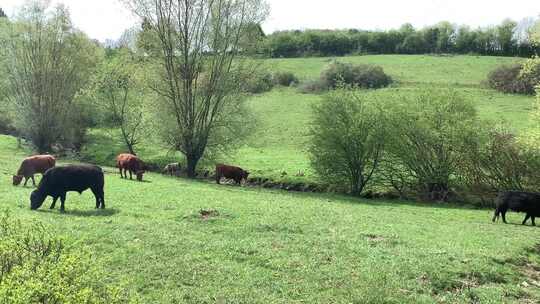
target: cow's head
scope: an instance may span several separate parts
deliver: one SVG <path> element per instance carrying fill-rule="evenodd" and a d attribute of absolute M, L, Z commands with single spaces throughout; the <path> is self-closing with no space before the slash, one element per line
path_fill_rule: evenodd
<path fill-rule="evenodd" d="M 42 194 L 37 190 L 35 190 L 31 193 L 30 200 L 30 206 L 31 210 L 35 210 L 41 207 L 42 205 L 45 200 L 46 196 Z"/>
<path fill-rule="evenodd" d="M 145 172 L 144 170 L 141 170 L 136 172 L 136 177 L 138 181 L 142 181 L 143 180 L 143 176 Z"/>
<path fill-rule="evenodd" d="M 246 182 L 247 182 L 249 174 L 251 173 L 249 172 L 244 170 L 243 173 L 243 180 L 244 178 Z"/>
<path fill-rule="evenodd" d="M 13 175 L 13 185 L 16 186 L 20 185 L 21 181 L 22 183 L 23 176 L 21 175 Z"/>

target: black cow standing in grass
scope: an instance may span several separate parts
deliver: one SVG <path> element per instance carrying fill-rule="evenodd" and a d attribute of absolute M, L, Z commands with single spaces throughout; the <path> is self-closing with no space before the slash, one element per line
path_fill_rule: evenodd
<path fill-rule="evenodd" d="M 540 217 L 540 193 L 523 192 L 513 191 L 509 191 L 507 192 L 503 192 L 499 194 L 496 200 L 496 208 L 494 216 L 492 220 L 494 223 L 499 217 L 499 215 L 502 215 L 503 222 L 507 224 L 505 216 L 507 211 L 510 210 L 517 212 L 522 212 L 526 213 L 525 219 L 523 220 L 522 224 L 525 225 L 528 219 L 531 217 L 532 225 L 535 226 L 535 217 Z"/>
<path fill-rule="evenodd" d="M 35 210 L 41 207 L 47 196 L 53 197 L 53 202 L 50 208 L 54 209 L 57 199 L 60 198 L 61 202 L 60 212 L 63 212 L 67 192 L 74 191 L 81 193 L 90 188 L 96 199 L 96 208 L 105 208 L 104 193 L 104 174 L 101 168 L 97 166 L 81 164 L 82 165 L 70 165 L 52 168 L 47 171 L 44 175 L 36 190 L 32 192 L 30 199 L 31 201 L 31 209 Z"/>

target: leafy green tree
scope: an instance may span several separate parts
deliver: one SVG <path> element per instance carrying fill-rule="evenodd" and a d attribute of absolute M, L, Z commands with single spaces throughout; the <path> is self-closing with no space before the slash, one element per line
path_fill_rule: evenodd
<path fill-rule="evenodd" d="M 540 47 L 540 19 L 538 20 L 537 20 L 535 24 L 530 30 L 530 39 L 532 43 L 538 47 Z"/>
<path fill-rule="evenodd" d="M 21 133 L 31 140 L 39 152 L 50 151 L 52 145 L 58 143 L 80 146 L 83 138 L 87 120 L 75 97 L 87 83 L 100 56 L 99 47 L 80 32 L 73 28 L 67 9 L 61 5 L 50 11 L 46 1 L 34 1 L 24 7 L 16 19 L 12 21 L 10 35 L 3 47 L 7 56 L 6 77 L 8 82 L 7 91 L 8 100 L 14 106 L 17 128 Z"/>
<path fill-rule="evenodd" d="M 378 106 L 377 100 L 370 94 L 365 94 L 351 90 L 340 89 L 328 94 L 321 103 L 315 107 L 313 125 L 310 132 L 311 137 L 310 152 L 312 166 L 321 178 L 330 183 L 337 186 L 348 185 L 349 191 L 354 195 L 360 195 L 370 181 L 379 164 L 383 154 L 385 139 L 383 112 Z"/>
<path fill-rule="evenodd" d="M 467 151 L 468 139 L 474 136 L 477 117 L 474 106 L 454 91 L 448 89 L 440 90 L 433 89 L 422 92 L 416 95 L 398 95 L 392 98 L 398 102 L 386 109 L 389 118 L 387 128 L 391 131 L 388 138 L 387 152 L 393 161 L 395 166 L 403 168 L 404 172 L 408 173 L 415 185 L 411 185 L 432 200 L 445 200 L 451 190 L 451 178 L 458 173 L 460 160 Z"/>
<path fill-rule="evenodd" d="M 497 38 L 500 49 L 502 54 L 507 55 L 511 55 L 516 46 L 516 42 L 514 38 L 514 32 L 518 23 L 508 19 L 502 22 L 497 28 Z"/>
<path fill-rule="evenodd" d="M 4 9 L 0 8 L 0 18 L 7 18 L 7 16 L 3 10 Z"/>
<path fill-rule="evenodd" d="M 119 129 L 121 138 L 126 147 L 130 153 L 136 155 L 135 147 L 139 144 L 142 135 L 143 121 L 143 114 L 145 93 L 142 88 L 140 72 L 133 58 L 128 49 L 121 49 L 119 53 L 113 58 L 103 63 L 94 77 L 92 85 L 88 91 L 88 96 L 92 98 L 95 104 L 101 105 L 109 115 L 109 119 L 113 126 Z"/>
<path fill-rule="evenodd" d="M 250 25 L 262 23 L 267 14 L 267 6 L 263 0 L 229 0 L 219 1 L 207 0 L 185 1 L 162 0 L 156 1 L 128 0 L 128 6 L 146 22 L 146 34 L 152 38 L 150 46 L 155 48 L 150 54 L 155 77 L 148 85 L 158 98 L 155 113 L 159 112 L 164 138 L 171 148 L 185 155 L 187 164 L 187 175 L 194 178 L 199 161 L 213 151 L 234 146 L 229 143 L 239 137 L 237 125 L 244 127 L 250 122 L 241 116 L 244 102 L 242 87 L 246 75 L 245 70 L 249 62 L 241 60 L 240 55 L 243 50 L 240 41 L 249 34 Z"/>

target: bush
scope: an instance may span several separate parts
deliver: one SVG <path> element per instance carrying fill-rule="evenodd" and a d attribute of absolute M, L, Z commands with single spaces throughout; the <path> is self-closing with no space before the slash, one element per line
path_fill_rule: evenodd
<path fill-rule="evenodd" d="M 527 94 L 534 94 L 536 86 L 540 85 L 540 57 L 537 56 L 527 60 L 523 65 L 519 77 L 520 81 L 524 83 L 524 85 L 527 89 Z"/>
<path fill-rule="evenodd" d="M 359 196 L 368 184 L 379 163 L 382 156 L 385 138 L 383 123 L 383 113 L 371 94 L 361 95 L 351 90 L 340 89 L 328 94 L 320 104 L 315 107 L 313 127 L 310 132 L 311 137 L 310 152 L 312 166 L 321 178 L 338 189 L 343 188 L 347 185 L 351 194 Z"/>
<path fill-rule="evenodd" d="M 391 130 L 387 140 L 386 159 L 388 163 L 392 165 L 386 172 L 393 172 L 389 184 L 399 182 L 402 188 L 406 186 L 411 189 L 418 191 L 420 198 L 431 200 L 447 200 L 452 192 L 453 181 L 452 177 L 459 173 L 459 161 L 469 149 L 469 139 L 474 138 L 477 122 L 477 116 L 473 105 L 465 100 L 453 90 L 427 90 L 417 95 L 399 95 L 394 98 L 398 103 L 389 106 L 387 129 Z M 400 170 L 395 173 L 395 168 Z M 407 185 L 402 185 L 403 181 Z"/>
<path fill-rule="evenodd" d="M 353 65 L 348 63 L 332 62 L 321 74 L 320 79 L 325 87 L 332 89 L 342 84 L 367 89 L 375 89 L 385 87 L 392 83 L 391 77 L 385 74 L 381 66 L 363 64 L 361 65 Z"/>
<path fill-rule="evenodd" d="M 488 74 L 487 82 L 490 87 L 501 92 L 507 93 L 524 94 L 534 94 L 536 85 L 540 79 L 540 59 L 530 59 L 523 65 L 520 64 L 506 65 L 499 66 Z"/>
<path fill-rule="evenodd" d="M 256 72 L 250 77 L 245 77 L 246 80 L 243 84 L 242 88 L 244 92 L 254 94 L 258 94 L 270 91 L 273 87 L 274 83 L 273 82 L 273 78 L 271 74 L 267 72 Z"/>
<path fill-rule="evenodd" d="M 471 142 L 469 146 L 470 150 L 462 165 L 464 177 L 468 188 L 474 193 L 508 191 L 506 190 L 531 191 L 535 191 L 539 186 L 540 154 L 535 150 L 530 148 L 518 141 L 517 137 L 506 129 L 498 127 L 492 127 L 476 134 L 478 134 L 476 143 Z"/>
<path fill-rule="evenodd" d="M 20 221 L 14 220 L 8 215 L 2 215 L 0 219 L 0 263 L 2 267 L 0 273 L 0 297 L 3 303 L 114 303 L 124 303 L 135 302 L 134 298 L 130 300 L 127 294 L 119 288 L 104 282 L 104 275 L 99 272 L 89 254 L 83 254 L 80 250 L 67 248 L 61 240 L 50 235 L 45 227 L 39 224 L 23 225 Z"/>
<path fill-rule="evenodd" d="M 273 75 L 273 81 L 275 85 L 279 85 L 287 87 L 298 83 L 299 81 L 298 79 L 293 73 L 289 72 L 278 72 Z"/>
<path fill-rule="evenodd" d="M 306 94 L 313 93 L 319 93 L 324 91 L 328 89 L 321 81 L 317 79 L 318 80 L 310 80 L 302 82 L 299 86 L 300 93 L 301 92 Z"/>

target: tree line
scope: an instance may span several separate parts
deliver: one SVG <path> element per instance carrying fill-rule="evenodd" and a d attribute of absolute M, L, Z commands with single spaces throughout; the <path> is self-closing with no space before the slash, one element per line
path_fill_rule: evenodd
<path fill-rule="evenodd" d="M 540 47 L 531 42 L 532 29 L 540 23 L 533 18 L 527 18 L 519 22 L 507 20 L 496 26 L 474 29 L 468 26 L 458 26 L 446 21 L 420 29 L 416 29 L 410 24 L 405 24 L 396 30 L 381 31 L 351 30 L 305 30 L 283 31 L 272 33 L 265 38 L 264 47 L 258 52 L 270 57 L 341 56 L 351 54 L 424 54 L 428 53 L 441 54 L 468 54 L 529 57 L 540 52 Z"/>

